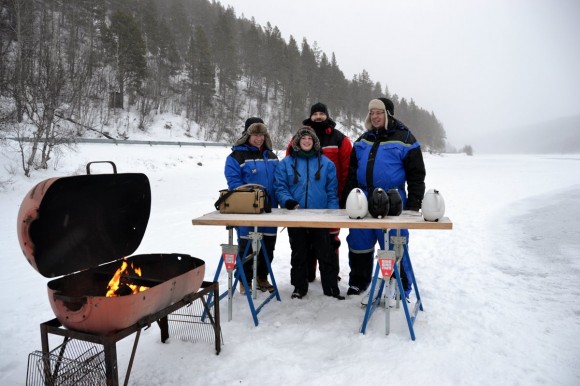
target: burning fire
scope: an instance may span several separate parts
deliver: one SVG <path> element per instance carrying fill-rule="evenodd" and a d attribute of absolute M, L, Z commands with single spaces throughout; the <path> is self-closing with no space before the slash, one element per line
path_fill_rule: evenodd
<path fill-rule="evenodd" d="M 123 295 L 135 294 L 147 290 L 149 287 L 132 284 L 130 284 L 132 278 L 141 276 L 141 268 L 134 266 L 131 261 L 130 266 L 125 259 L 124 259 L 120 268 L 115 273 L 113 277 L 108 283 L 106 297 L 125 296 Z"/>

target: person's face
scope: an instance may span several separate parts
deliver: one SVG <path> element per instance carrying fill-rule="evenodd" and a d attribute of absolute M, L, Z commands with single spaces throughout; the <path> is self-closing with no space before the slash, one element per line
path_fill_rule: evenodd
<path fill-rule="evenodd" d="M 327 115 L 325 113 L 321 112 L 316 112 L 312 114 L 311 119 L 314 122 L 322 122 L 326 120 L 327 119 Z"/>
<path fill-rule="evenodd" d="M 372 126 L 376 128 L 383 127 L 385 127 L 386 122 L 386 118 L 385 111 L 380 109 L 371 109 L 369 113 L 371 121 Z"/>
<path fill-rule="evenodd" d="M 314 142 L 312 136 L 306 135 L 304 136 L 302 136 L 300 140 L 300 148 L 305 151 L 310 151 L 313 147 Z"/>
<path fill-rule="evenodd" d="M 249 144 L 258 148 L 259 148 L 263 145 L 265 137 L 264 134 L 257 134 L 255 135 L 250 135 L 248 142 Z"/>

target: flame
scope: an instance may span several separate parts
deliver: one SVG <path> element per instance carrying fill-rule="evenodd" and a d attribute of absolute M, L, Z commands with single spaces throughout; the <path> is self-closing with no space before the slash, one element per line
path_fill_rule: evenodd
<path fill-rule="evenodd" d="M 135 267 L 132 262 L 128 264 L 125 258 L 124 258 L 121 266 L 115 273 L 107 286 L 107 290 L 106 297 L 110 297 L 121 296 L 122 294 L 120 290 L 124 290 L 128 294 L 135 294 L 147 290 L 149 287 L 132 284 L 130 284 L 130 276 L 142 276 L 140 267 Z"/>

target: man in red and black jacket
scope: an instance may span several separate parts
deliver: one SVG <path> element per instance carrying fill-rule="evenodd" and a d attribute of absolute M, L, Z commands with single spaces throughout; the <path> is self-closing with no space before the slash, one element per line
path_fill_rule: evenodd
<path fill-rule="evenodd" d="M 349 138 L 335 128 L 336 124 L 329 116 L 328 110 L 325 104 L 318 102 L 311 106 L 310 117 L 303 121 L 303 125 L 311 127 L 315 132 L 320 141 L 322 154 L 331 160 L 336 167 L 338 183 L 338 193 L 339 202 L 344 202 L 341 197 L 346 181 L 348 173 L 352 144 Z M 335 252 L 338 259 L 338 250 L 341 244 L 338 236 L 340 229 L 330 229 L 331 250 Z M 309 282 L 315 281 L 317 264 L 317 257 L 310 253 L 308 258 L 309 274 Z M 286 151 L 287 156 L 289 153 L 294 139 L 292 137 Z"/>

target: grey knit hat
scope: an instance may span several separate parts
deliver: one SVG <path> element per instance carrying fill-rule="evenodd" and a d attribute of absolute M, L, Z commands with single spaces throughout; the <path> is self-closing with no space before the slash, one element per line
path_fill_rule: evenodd
<path fill-rule="evenodd" d="M 321 147 L 319 139 L 313 129 L 307 126 L 305 126 L 300 129 L 296 133 L 293 138 L 292 147 L 294 151 L 301 151 L 300 144 L 300 139 L 305 136 L 311 136 L 313 140 L 313 150 L 319 151 Z"/>
<path fill-rule="evenodd" d="M 251 135 L 255 135 L 264 134 L 264 146 L 271 150 L 272 148 L 272 142 L 267 130 L 267 126 L 263 123 L 256 122 L 258 123 L 252 123 L 244 132 L 241 138 L 238 139 L 234 144 L 234 146 L 239 146 L 247 142 Z"/>

